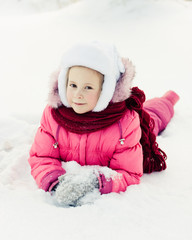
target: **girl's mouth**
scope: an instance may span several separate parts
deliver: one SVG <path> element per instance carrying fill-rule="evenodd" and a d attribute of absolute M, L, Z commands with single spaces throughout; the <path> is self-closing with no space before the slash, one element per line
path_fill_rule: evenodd
<path fill-rule="evenodd" d="M 84 103 L 74 103 L 74 104 L 79 106 L 84 105 L 86 104 Z"/>

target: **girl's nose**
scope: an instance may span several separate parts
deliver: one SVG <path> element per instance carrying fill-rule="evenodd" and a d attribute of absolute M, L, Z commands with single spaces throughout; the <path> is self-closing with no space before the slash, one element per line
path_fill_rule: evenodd
<path fill-rule="evenodd" d="M 81 89 L 77 89 L 76 94 L 75 92 L 75 97 L 79 99 L 83 98 L 83 94 Z"/>

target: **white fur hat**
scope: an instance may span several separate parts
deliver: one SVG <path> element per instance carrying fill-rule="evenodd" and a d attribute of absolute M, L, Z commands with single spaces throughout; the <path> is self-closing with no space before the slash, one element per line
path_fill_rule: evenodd
<path fill-rule="evenodd" d="M 98 101 L 96 107 L 92 110 L 96 112 L 104 110 L 112 99 L 115 89 L 117 82 L 121 76 L 121 74 L 125 72 L 125 69 L 121 59 L 119 56 L 117 51 L 114 45 L 105 44 L 100 42 L 93 42 L 89 43 L 80 43 L 74 46 L 67 50 L 63 56 L 61 64 L 61 69 L 58 78 L 58 90 L 61 101 L 66 107 L 70 107 L 67 100 L 66 95 L 66 85 L 68 69 L 73 66 L 82 66 L 90 68 L 95 70 L 99 72 L 104 75 L 104 81 L 101 94 Z"/>

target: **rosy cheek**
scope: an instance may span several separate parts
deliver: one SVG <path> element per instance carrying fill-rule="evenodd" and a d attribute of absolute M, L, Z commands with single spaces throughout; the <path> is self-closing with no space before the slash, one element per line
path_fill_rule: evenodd
<path fill-rule="evenodd" d="M 71 103 L 72 95 L 71 91 L 68 89 L 67 88 L 67 93 L 66 94 L 67 100 L 69 104 Z"/>
<path fill-rule="evenodd" d="M 92 104 L 96 104 L 99 98 L 99 95 L 95 93 L 95 94 L 90 95 L 89 98 L 90 102 L 92 102 Z"/>

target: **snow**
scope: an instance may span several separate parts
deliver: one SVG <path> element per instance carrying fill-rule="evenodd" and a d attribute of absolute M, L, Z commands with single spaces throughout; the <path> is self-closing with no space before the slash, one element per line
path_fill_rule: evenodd
<path fill-rule="evenodd" d="M 5 16 L 6 15 L 24 15 L 40 13 L 45 12 L 49 12 L 57 10 L 70 4 L 81 0 L 0 0 L 0 6 L 1 6 L 0 10 L 0 14 Z"/>
<path fill-rule="evenodd" d="M 192 59 L 192 2 L 181 0 L 90 0 L 81 0 L 60 8 L 41 1 L 41 7 L 33 9 L 31 3 L 36 1 L 26 1 L 25 6 L 13 1 L 3 5 L 6 1 L 0 1 L 1 10 L 0 23 L 1 36 L 0 41 L 0 63 L 1 67 L 0 96 L 0 228 L 0 236 L 2 240 L 19 239 L 79 239 L 142 239 L 192 239 L 191 223 L 192 219 L 192 188 L 191 173 L 192 163 L 191 155 L 192 111 L 190 86 L 192 77 L 191 67 Z M 134 83 L 146 92 L 147 98 L 159 96 L 169 89 L 175 90 L 181 98 L 175 108 L 175 115 L 165 131 L 158 138 L 159 145 L 168 155 L 167 170 L 161 173 L 145 174 L 142 178 L 141 184 L 128 187 L 127 192 L 118 194 L 114 193 L 97 197 L 92 204 L 87 204 L 74 208 L 63 208 L 58 206 L 51 195 L 38 189 L 30 174 L 30 168 L 27 161 L 28 153 L 41 117 L 42 112 L 46 104 L 50 73 L 57 68 L 63 52 L 68 46 L 78 40 L 98 40 L 115 43 L 122 56 L 130 57 L 136 67 L 137 74 Z"/>

